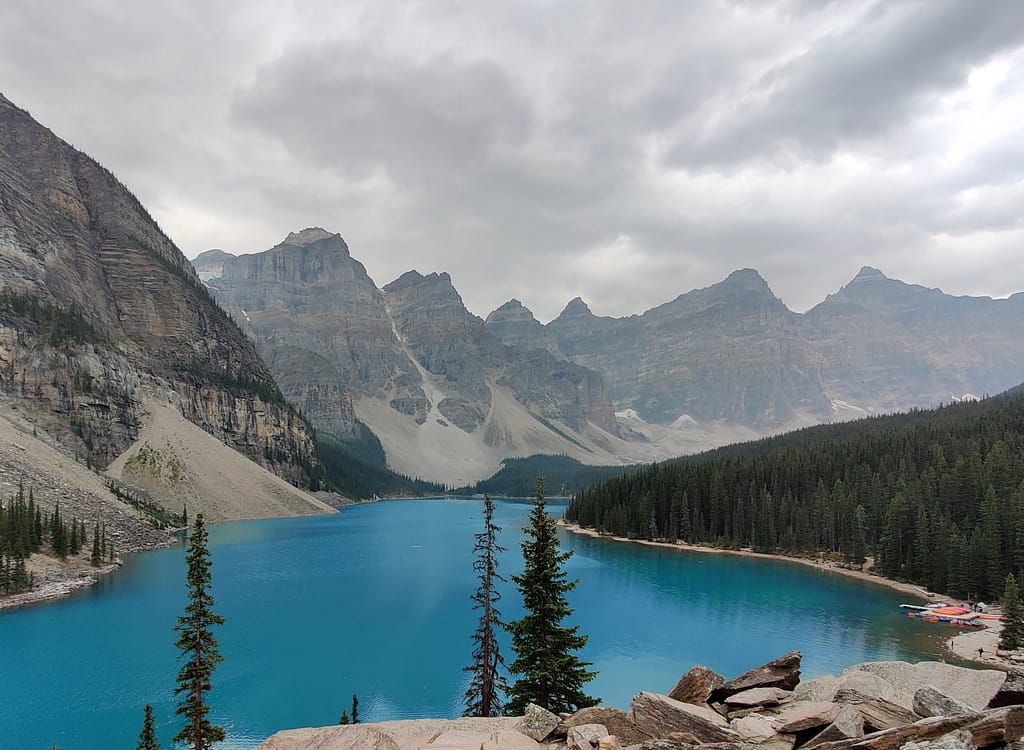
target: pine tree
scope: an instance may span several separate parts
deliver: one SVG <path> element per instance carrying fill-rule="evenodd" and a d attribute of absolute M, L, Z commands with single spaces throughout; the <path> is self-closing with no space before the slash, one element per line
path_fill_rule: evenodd
<path fill-rule="evenodd" d="M 101 535 L 98 521 L 94 528 L 93 538 L 90 562 L 93 567 L 97 567 L 102 564 L 102 560 Z"/>
<path fill-rule="evenodd" d="M 597 674 L 586 669 L 590 663 L 580 661 L 572 652 L 581 649 L 588 638 L 578 634 L 578 626 L 566 627 L 559 624 L 572 613 L 565 595 L 576 587 L 577 581 L 567 581 L 563 566 L 572 552 L 560 552 L 555 523 L 546 512 L 543 477 L 538 477 L 530 527 L 524 530 L 528 537 L 521 545 L 524 559 L 524 573 L 511 576 L 523 597 L 526 616 L 507 625 L 517 657 L 510 666 L 510 671 L 521 676 L 510 689 L 505 709 L 506 715 L 521 715 L 531 702 L 555 713 L 568 712 L 595 705 L 599 700 L 583 693 L 582 686 Z"/>
<path fill-rule="evenodd" d="M 351 723 L 356 724 L 360 723 L 358 716 L 358 703 L 359 703 L 357 695 L 354 693 L 352 697 L 351 718 Z"/>
<path fill-rule="evenodd" d="M 338 724 L 341 725 L 349 725 L 351 722 L 348 714 L 346 710 L 343 710 L 340 718 Z"/>
<path fill-rule="evenodd" d="M 180 616 L 174 629 L 179 635 L 176 645 L 184 662 L 179 673 L 174 694 L 183 696 L 176 710 L 176 714 L 185 718 L 186 723 L 174 738 L 173 742 L 184 742 L 192 750 L 209 750 L 215 742 L 225 740 L 224 728 L 212 725 L 207 717 L 209 710 L 204 695 L 212 689 L 211 679 L 214 668 L 223 659 L 218 650 L 218 643 L 211 631 L 212 626 L 223 624 L 224 618 L 212 610 L 214 602 L 211 591 L 210 556 L 207 547 L 207 537 L 202 514 L 197 514 L 186 558 L 188 599 L 184 614 Z"/>
<path fill-rule="evenodd" d="M 480 612 L 478 626 L 472 638 L 475 647 L 472 654 L 473 663 L 463 669 L 473 675 L 464 696 L 465 707 L 464 716 L 490 717 L 500 716 L 502 712 L 502 694 L 508 691 L 507 681 L 501 671 L 505 663 L 499 651 L 496 630 L 501 626 L 500 613 L 495 606 L 501 597 L 496 583 L 505 580 L 497 571 L 497 554 L 506 550 L 497 544 L 496 535 L 501 529 L 493 522 L 494 504 L 489 495 L 484 496 L 484 530 L 476 534 L 474 550 L 476 557 L 473 567 L 481 584 L 471 598 L 474 603 L 473 609 Z"/>
<path fill-rule="evenodd" d="M 153 710 L 151 704 L 146 704 L 144 708 L 144 723 L 137 742 L 136 750 L 159 750 L 159 744 L 156 738 L 155 734 Z"/>
<path fill-rule="evenodd" d="M 1006 650 L 1014 650 L 1024 645 L 1024 608 L 1022 604 L 1018 585 L 1012 573 L 1006 576 L 1002 602 L 1003 616 L 999 647 Z"/>

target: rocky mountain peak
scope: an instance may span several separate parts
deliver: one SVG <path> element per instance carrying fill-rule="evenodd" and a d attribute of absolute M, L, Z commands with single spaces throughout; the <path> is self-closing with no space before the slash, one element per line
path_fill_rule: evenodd
<path fill-rule="evenodd" d="M 891 280 L 885 274 L 878 269 L 870 266 L 863 266 L 850 283 L 879 280 Z"/>
<path fill-rule="evenodd" d="M 344 243 L 339 234 L 331 233 L 324 229 L 319 227 L 313 227 L 294 232 L 289 233 L 285 239 L 281 244 L 286 245 L 295 245 L 302 246 L 311 244 L 326 239 L 336 237 Z"/>
<path fill-rule="evenodd" d="M 577 296 L 570 301 L 563 310 L 558 317 L 559 319 L 580 316 L 594 317 L 588 305 L 584 302 L 582 298 Z"/>
<path fill-rule="evenodd" d="M 519 300 L 513 298 L 490 313 L 485 321 L 488 330 L 506 345 L 524 350 L 535 349 L 545 349 L 560 360 L 566 358 L 559 350 L 554 337 Z"/>
<path fill-rule="evenodd" d="M 416 286 L 432 287 L 442 289 L 446 287 L 455 292 L 450 275 L 446 272 L 438 273 L 434 272 L 424 275 L 414 269 L 406 272 L 383 288 L 387 292 L 401 292 Z"/>
<path fill-rule="evenodd" d="M 498 322 L 519 321 L 537 321 L 532 312 L 527 308 L 517 299 L 513 298 L 497 308 L 488 315 L 485 321 L 488 325 Z"/>
<path fill-rule="evenodd" d="M 721 284 L 733 286 L 741 286 L 753 289 L 770 289 L 767 283 L 760 273 L 754 269 L 750 268 L 743 268 L 731 272 Z"/>
<path fill-rule="evenodd" d="M 68 450 L 84 456 L 95 466 L 106 466 L 136 439 L 144 402 L 153 388 L 186 419 L 292 480 L 303 481 L 314 448 L 304 422 L 288 409 L 268 369 L 240 328 L 215 304 L 188 260 L 159 228 L 142 205 L 115 176 L 3 98 L 0 103 L 0 271 L 5 285 L 36 302 L 36 307 L 22 312 L 16 298 L 0 311 L 0 368 L 4 373 L 0 388 L 10 396 L 34 402 L 55 421 L 51 428 Z M 42 335 L 49 310 L 72 310 L 87 335 L 65 336 L 58 350 L 51 335 Z M 281 460 L 266 457 L 268 445 Z"/>

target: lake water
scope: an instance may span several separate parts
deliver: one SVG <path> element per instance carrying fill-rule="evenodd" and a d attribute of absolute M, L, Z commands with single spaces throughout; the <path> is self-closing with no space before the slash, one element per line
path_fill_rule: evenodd
<path fill-rule="evenodd" d="M 459 714 L 475 619 L 468 599 L 476 585 L 471 572 L 473 537 L 482 524 L 482 502 L 469 498 L 384 502 L 347 508 L 338 515 L 210 526 L 214 595 L 227 623 L 217 631 L 225 661 L 217 668 L 210 700 L 213 720 L 229 727 L 225 748 L 251 748 L 278 729 L 335 723 L 356 692 L 363 721 Z M 623 544 L 561 533 L 562 545 L 576 552 L 566 567 L 580 585 L 570 596 L 574 619 L 590 638 L 583 655 L 600 674 L 587 688 L 607 704 L 624 707 L 639 690 L 667 691 L 691 664 L 701 663 L 729 677 L 796 648 L 804 653 L 804 677 L 817 676 L 863 660 L 939 658 L 941 636 L 933 627 L 901 617 L 896 606 L 906 596 L 799 565 Z M 69 600 L 0 613 L 0 749 L 45 750 L 55 740 L 62 750 L 100 750 L 135 747 L 145 702 L 153 703 L 162 747 L 177 730 L 173 689 L 178 665 L 172 628 L 184 605 L 184 548 L 177 548 L 131 556 L 121 572 Z M 519 543 L 530 507 L 526 502 L 497 501 L 504 576 L 521 570 Z M 522 614 L 516 590 L 507 585 L 500 607 L 508 620 Z"/>

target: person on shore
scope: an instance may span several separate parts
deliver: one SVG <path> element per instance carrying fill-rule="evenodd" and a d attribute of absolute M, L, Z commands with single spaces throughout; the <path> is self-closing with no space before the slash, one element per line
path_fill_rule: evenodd
<path fill-rule="evenodd" d="M 982 658 L 984 652 L 982 647 L 979 647 L 978 650 L 979 658 Z"/>

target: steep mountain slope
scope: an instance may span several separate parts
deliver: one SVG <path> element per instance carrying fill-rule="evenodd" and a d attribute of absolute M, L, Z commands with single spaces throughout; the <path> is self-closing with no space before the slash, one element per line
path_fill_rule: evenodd
<path fill-rule="evenodd" d="M 487 317 L 490 330 L 511 346 L 525 340 L 544 346 L 571 360 L 604 374 L 621 420 L 661 444 L 682 430 L 705 429 L 704 436 L 691 435 L 701 448 L 821 422 L 931 405 L 1000 391 L 1024 377 L 1024 344 L 1017 333 L 1024 324 L 1024 293 L 1005 300 L 948 296 L 939 291 L 889 279 L 875 269 L 864 268 L 851 283 L 805 314 L 791 313 L 753 270 L 736 271 L 719 284 L 690 292 L 640 315 L 619 318 L 596 317 L 579 297 L 571 301 L 556 320 L 543 327 L 514 299 Z"/>
<path fill-rule="evenodd" d="M 581 299 L 574 299 L 547 328 L 565 357 L 605 374 L 611 385 L 612 396 L 618 410 L 633 409 L 642 420 L 663 425 L 689 419 L 702 423 L 722 422 L 766 430 L 831 417 L 831 410 L 817 374 L 817 360 L 799 333 L 799 316 L 789 311 L 754 270 L 739 270 L 718 284 L 682 295 L 639 316 L 616 319 L 595 317 Z"/>
<path fill-rule="evenodd" d="M 949 296 L 939 291 L 890 279 L 876 269 L 864 267 L 850 283 L 805 314 L 802 328 L 812 347 L 822 356 L 821 380 L 831 396 L 870 411 L 887 411 L 954 401 L 968 394 L 980 396 L 999 392 L 1019 382 L 1024 374 L 1024 347 L 1019 336 L 1024 322 L 1024 294 L 1017 294 L 1005 300 Z"/>
<path fill-rule="evenodd" d="M 357 435 L 360 421 L 368 425 L 382 442 L 390 467 L 409 475 L 459 484 L 482 478 L 497 469 L 502 458 L 541 451 L 570 454 L 588 462 L 615 462 L 621 440 L 612 407 L 600 375 L 542 350 L 517 351 L 503 345 L 478 318 L 467 311 L 447 274 L 422 275 L 413 270 L 379 290 L 339 236 L 320 229 L 305 229 L 264 253 L 239 256 L 205 255 L 195 260 L 198 271 L 210 277 L 209 286 L 253 337 L 288 398 L 310 416 L 317 428 L 341 439 Z"/>
<path fill-rule="evenodd" d="M 294 482 L 308 482 L 314 460 L 312 439 L 305 422 L 288 407 L 250 340 L 212 299 L 190 265 L 132 195 L 110 172 L 51 133 L 0 95 L 0 388 L 6 396 L 24 404 L 56 439 L 91 465 L 104 467 L 135 441 L 144 415 L 144 394 L 172 404 L 183 416 L 222 441 Z"/>

